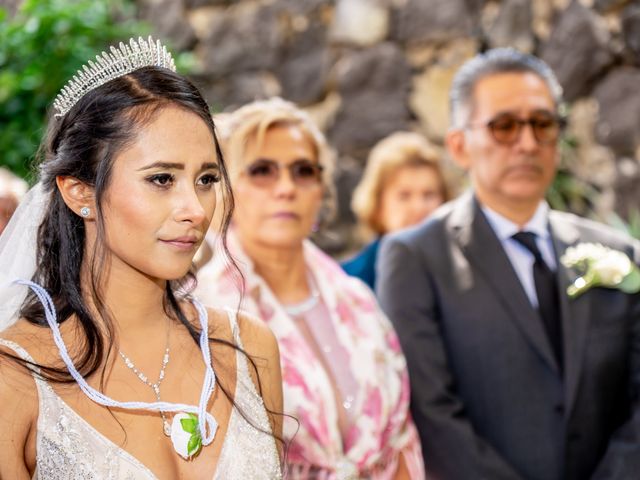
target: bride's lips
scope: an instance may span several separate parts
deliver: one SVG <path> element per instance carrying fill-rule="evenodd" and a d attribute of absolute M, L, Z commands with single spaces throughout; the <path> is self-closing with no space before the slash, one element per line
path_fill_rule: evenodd
<path fill-rule="evenodd" d="M 184 236 L 171 239 L 160 239 L 161 242 L 168 245 L 180 250 L 187 251 L 194 249 L 198 244 L 198 238 L 194 236 Z"/>

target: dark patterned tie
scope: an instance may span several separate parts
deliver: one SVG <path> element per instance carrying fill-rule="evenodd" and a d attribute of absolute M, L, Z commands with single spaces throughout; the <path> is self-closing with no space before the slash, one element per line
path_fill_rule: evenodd
<path fill-rule="evenodd" d="M 539 306 L 538 310 L 543 322 L 546 332 L 561 370 L 563 357 L 562 352 L 562 328 L 559 309 L 559 301 L 556 276 L 544 261 L 536 243 L 536 234 L 531 232 L 522 231 L 515 234 L 512 238 L 517 241 L 529 250 L 533 255 L 535 259 L 533 267 L 533 274 L 538 301 Z"/>

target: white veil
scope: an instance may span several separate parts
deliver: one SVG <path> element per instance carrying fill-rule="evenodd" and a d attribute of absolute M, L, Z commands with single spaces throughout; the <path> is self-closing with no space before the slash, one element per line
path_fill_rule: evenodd
<path fill-rule="evenodd" d="M 48 204 L 49 198 L 41 183 L 37 183 L 23 198 L 7 226 L 0 237 L 0 332 L 12 325 L 18 320 L 20 308 L 27 294 L 29 286 L 16 284 L 14 280 L 31 280 L 36 268 L 37 240 L 38 228 L 42 221 Z"/>

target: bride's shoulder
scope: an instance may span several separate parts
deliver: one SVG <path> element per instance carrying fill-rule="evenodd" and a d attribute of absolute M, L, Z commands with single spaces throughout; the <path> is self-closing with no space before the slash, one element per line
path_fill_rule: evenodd
<path fill-rule="evenodd" d="M 7 342 L 13 345 L 17 345 L 28 352 L 38 352 L 42 350 L 43 344 L 50 342 L 51 336 L 51 331 L 47 328 L 41 327 L 30 322 L 24 319 L 20 320 L 8 328 L 0 332 L 0 339 L 6 342 L 0 342 L 0 349 L 5 352 L 9 348 L 6 344 Z"/>
<path fill-rule="evenodd" d="M 275 365 L 279 366 L 279 354 L 278 343 L 273 333 L 264 321 L 257 317 L 241 310 L 226 308 L 206 307 L 209 336 L 229 344 L 239 346 L 255 362 L 264 367 L 271 368 Z M 198 314 L 194 305 L 193 314 L 189 316 L 192 320 L 194 327 L 198 328 Z M 232 328 L 235 323 L 241 346 L 238 344 L 238 339 Z"/>
<path fill-rule="evenodd" d="M 273 350 L 277 351 L 277 342 L 270 328 L 259 318 L 244 311 L 230 308 L 206 307 L 208 328 L 210 336 L 232 342 L 234 342 L 234 337 L 231 324 L 236 323 L 242 344 L 246 350 L 251 351 L 267 352 Z M 199 328 L 197 311 L 193 307 L 192 323 L 194 327 Z"/>
<path fill-rule="evenodd" d="M 268 412 L 272 431 L 279 438 L 282 434 L 282 417 L 273 412 L 282 412 L 283 404 L 282 379 L 279 350 L 277 339 L 266 323 L 261 319 L 245 312 L 239 311 L 236 317 L 245 353 L 251 358 L 255 369 L 250 369 L 250 374 L 254 383 L 261 395 Z"/>
<path fill-rule="evenodd" d="M 278 346 L 276 338 L 272 331 L 264 321 L 256 316 L 243 311 L 238 311 L 237 318 L 240 334 L 243 342 L 247 349 L 253 351 L 257 354 L 263 354 L 268 357 L 278 353 Z"/>
<path fill-rule="evenodd" d="M 242 310 L 223 308 L 207 308 L 210 321 L 209 326 L 211 335 L 218 338 L 222 337 L 237 345 L 237 339 L 234 335 L 231 326 L 234 322 L 237 326 L 237 330 L 242 350 L 254 360 L 254 362 L 269 365 L 279 364 L 279 352 L 277 339 L 266 323 L 258 317 Z"/>
<path fill-rule="evenodd" d="M 228 334 L 232 340 L 233 334 L 231 327 L 233 323 L 237 324 L 238 331 L 243 344 L 245 348 L 249 348 L 257 344 L 258 346 L 263 345 L 275 344 L 276 340 L 271 330 L 266 323 L 256 316 L 244 311 L 231 308 L 206 307 L 209 318 L 209 333 L 213 333 L 227 330 L 223 327 L 228 326 Z"/>
<path fill-rule="evenodd" d="M 238 329 L 239 336 L 245 351 L 251 355 L 256 355 L 260 357 L 271 356 L 278 351 L 277 342 L 273 333 L 266 323 L 256 316 L 242 310 L 213 308 L 209 308 L 209 315 L 218 319 L 217 323 L 221 322 L 231 324 L 234 319 Z M 232 320 L 229 320 L 230 316 Z"/>
<path fill-rule="evenodd" d="M 6 379 L 11 378 L 15 380 L 21 379 L 28 382 L 31 390 L 33 384 L 31 371 L 26 368 L 21 360 L 34 361 L 37 363 L 42 363 L 48 343 L 52 343 L 49 337 L 51 336 L 49 329 L 43 328 L 21 319 L 10 327 L 0 332 L 0 378 Z"/>
<path fill-rule="evenodd" d="M 38 401 L 38 391 L 35 385 L 35 380 L 25 364 L 20 362 L 24 358 L 18 350 L 22 348 L 34 351 L 35 345 L 35 340 L 29 326 L 24 327 L 19 322 L 0 333 L 0 339 L 5 341 L 0 343 L 0 430 L 5 441 L 0 441 L 0 478 L 28 478 L 28 471 L 27 464 L 32 465 L 35 460 L 34 447 L 34 433 L 39 410 Z"/>
<path fill-rule="evenodd" d="M 249 373 L 256 388 L 260 392 L 268 412 L 282 412 L 282 382 L 280 366 L 280 358 L 277 339 L 266 323 L 259 318 L 246 312 L 231 309 L 207 308 L 207 312 L 210 320 L 209 326 L 211 335 L 217 338 L 221 337 L 221 332 L 226 332 L 227 340 L 240 347 L 244 353 L 251 361 L 253 368 L 249 368 Z M 269 415 L 272 431 L 280 435 L 282 431 L 281 417 Z M 242 345 L 238 345 L 232 329 L 233 324 L 237 324 L 237 330 Z"/>
<path fill-rule="evenodd" d="M 36 393 L 34 386 L 34 370 L 51 368 L 58 369 L 63 367 L 51 330 L 47 327 L 35 324 L 24 319 L 20 320 L 10 327 L 0 332 L 0 380 L 10 379 L 23 385 L 31 393 Z M 59 327 L 67 345 L 68 350 L 72 355 L 75 350 L 77 343 L 72 340 L 76 338 L 75 327 L 69 323 Z"/>
<path fill-rule="evenodd" d="M 24 439 L 37 415 L 38 407 L 38 401 L 37 390 L 34 385 L 35 381 L 30 370 L 24 362 L 25 358 L 24 351 L 28 352 L 37 350 L 37 331 L 33 326 L 25 325 L 20 321 L 0 333 L 0 339 L 4 340 L 0 345 L 0 406 L 0 430 L 6 433 L 8 428 L 10 432 L 9 438 Z"/>

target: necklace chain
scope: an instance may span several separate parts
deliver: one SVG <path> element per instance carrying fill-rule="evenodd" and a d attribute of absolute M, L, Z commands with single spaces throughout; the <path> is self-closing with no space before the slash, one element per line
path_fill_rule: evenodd
<path fill-rule="evenodd" d="M 158 402 L 161 402 L 160 391 L 160 387 L 165 375 L 165 371 L 170 359 L 169 329 L 168 327 L 166 346 L 162 361 L 162 365 L 159 374 L 158 379 L 155 383 L 151 383 L 146 375 L 138 369 L 132 361 L 121 351 L 118 352 L 125 364 L 138 378 L 141 381 L 152 389 Z M 166 436 L 171 437 L 171 427 L 164 411 L 160 410 L 160 414 L 163 422 L 163 431 Z"/>
<path fill-rule="evenodd" d="M 198 319 L 201 329 L 199 336 L 199 348 L 204 364 L 205 370 L 204 379 L 199 402 L 197 406 L 180 403 L 162 402 L 155 403 L 134 401 L 118 401 L 113 399 L 89 385 L 86 380 L 75 367 L 62 337 L 57 321 L 57 316 L 53 301 L 47 291 L 36 283 L 25 280 L 17 280 L 17 284 L 26 285 L 31 289 L 43 305 L 46 321 L 52 333 L 54 341 L 61 358 L 70 374 L 86 396 L 97 404 L 108 408 L 115 407 L 130 411 L 134 410 L 176 412 L 181 412 L 197 414 L 198 418 L 197 432 L 200 433 L 203 447 L 212 444 L 218 430 L 218 424 L 214 416 L 207 411 L 207 405 L 215 389 L 216 381 L 216 376 L 213 368 L 208 335 L 209 330 L 208 313 L 205 307 L 195 299 L 190 299 L 198 314 Z M 173 446 L 180 455 L 182 451 L 181 446 Z M 167 334 L 167 349 L 169 345 L 169 324 Z"/>
<path fill-rule="evenodd" d="M 292 316 L 298 316 L 311 310 L 317 305 L 320 297 L 320 294 L 313 278 L 308 274 L 308 278 L 309 286 L 311 291 L 309 297 L 302 301 L 294 304 L 282 305 L 283 308 L 286 313 Z"/>

